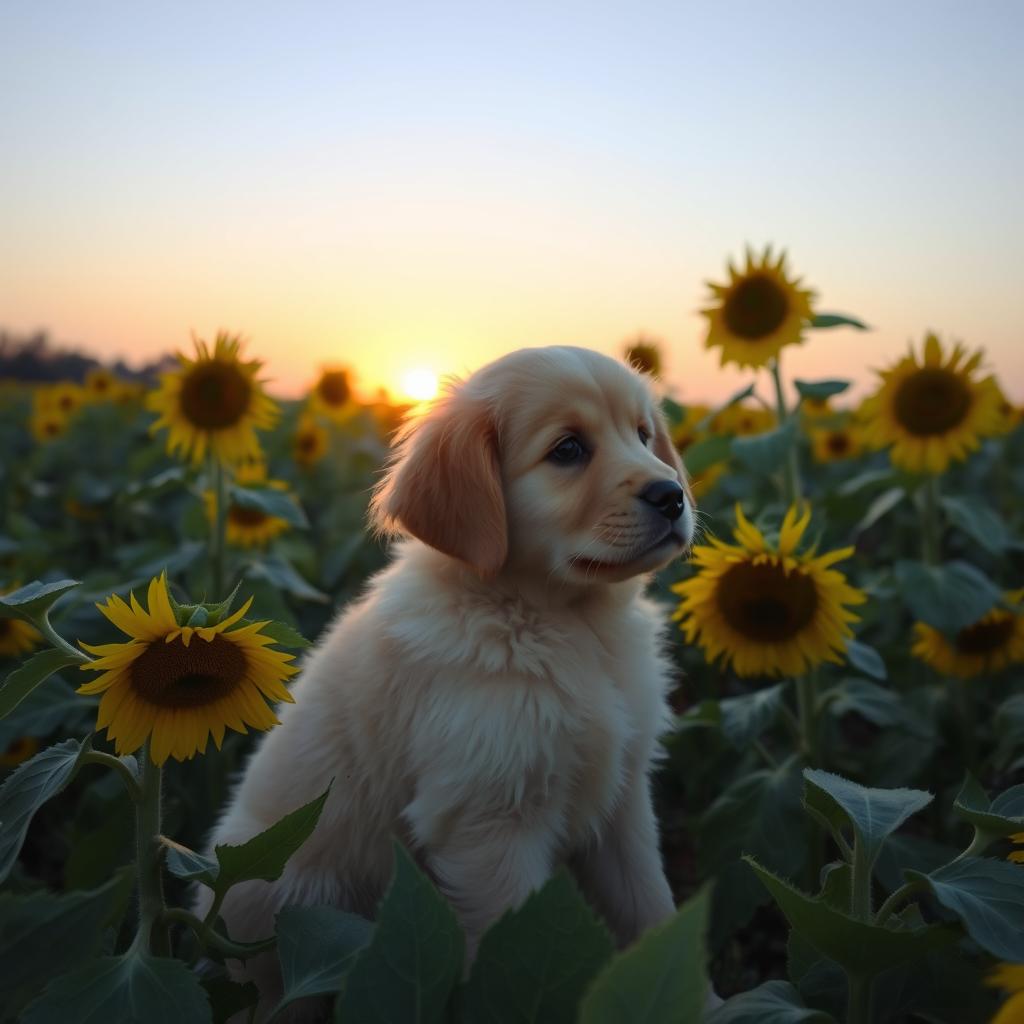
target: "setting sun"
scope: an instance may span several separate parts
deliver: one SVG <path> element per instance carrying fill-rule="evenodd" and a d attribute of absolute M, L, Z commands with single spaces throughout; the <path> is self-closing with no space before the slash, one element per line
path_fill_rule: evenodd
<path fill-rule="evenodd" d="M 415 368 L 404 373 L 401 380 L 401 388 L 405 395 L 417 401 L 428 401 L 437 395 L 439 387 L 438 377 L 433 371 L 423 368 Z"/>

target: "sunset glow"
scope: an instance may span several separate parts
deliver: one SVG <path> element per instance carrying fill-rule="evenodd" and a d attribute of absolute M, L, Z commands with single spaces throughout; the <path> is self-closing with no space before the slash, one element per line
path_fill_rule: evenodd
<path fill-rule="evenodd" d="M 433 371 L 423 368 L 415 368 L 409 370 L 403 375 L 401 385 L 403 393 L 401 397 L 407 397 L 417 401 L 428 401 L 436 397 L 439 387 L 438 377 Z"/>

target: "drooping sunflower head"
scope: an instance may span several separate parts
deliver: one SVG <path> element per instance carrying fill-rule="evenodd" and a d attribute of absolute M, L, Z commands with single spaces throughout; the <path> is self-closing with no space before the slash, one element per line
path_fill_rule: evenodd
<path fill-rule="evenodd" d="M 922 622 L 915 623 L 912 654 L 941 673 L 964 679 L 997 673 L 1012 664 L 1024 662 L 1024 589 L 1006 592 L 1003 596 L 1008 608 L 995 607 L 978 620 L 949 637 L 937 629 Z"/>
<path fill-rule="evenodd" d="M 641 335 L 628 345 L 625 351 L 625 361 L 640 372 L 656 378 L 660 377 L 662 368 L 661 352 L 659 345 L 655 339 Z"/>
<path fill-rule="evenodd" d="M 812 453 L 816 463 L 831 463 L 858 457 L 863 449 L 863 440 L 860 432 L 854 423 L 848 421 L 833 427 L 815 427 L 810 430 Z"/>
<path fill-rule="evenodd" d="M 16 618 L 0 617 L 0 657 L 9 657 L 16 658 L 32 650 L 42 642 L 42 638 L 38 631 L 30 623 Z M 6 594 L 18 589 L 19 583 L 0 590 L 0 594 Z"/>
<path fill-rule="evenodd" d="M 940 474 L 946 470 L 951 461 L 961 461 L 979 446 L 980 439 L 999 432 L 1002 424 L 1000 393 L 993 377 L 976 378 L 984 354 L 980 349 L 969 356 L 963 345 L 954 344 L 947 357 L 936 335 L 928 333 L 920 362 L 913 350 L 890 369 L 880 371 L 882 383 L 877 392 L 862 404 L 859 414 L 863 420 L 866 441 L 876 448 L 890 447 L 890 458 L 894 465 L 910 472 Z"/>
<path fill-rule="evenodd" d="M 854 552 L 850 547 L 819 555 L 813 550 L 797 551 L 811 518 L 809 508 L 802 513 L 794 506 L 784 515 L 777 542 L 773 543 L 745 517 L 737 505 L 736 545 L 712 539 L 711 545 L 694 548 L 695 576 L 671 588 L 682 598 L 674 616 L 689 641 L 700 644 L 708 661 L 730 665 L 739 676 L 797 676 L 824 662 L 840 663 L 852 633 L 848 624 L 858 619 L 849 607 L 866 601 L 865 594 L 849 585 L 844 575 L 831 567 Z"/>
<path fill-rule="evenodd" d="M 813 292 L 799 287 L 800 280 L 787 277 L 784 252 L 774 259 L 769 245 L 759 260 L 748 248 L 745 269 L 738 270 L 729 262 L 729 283 L 722 285 L 707 282 L 718 304 L 701 311 L 708 320 L 708 332 L 705 342 L 707 348 L 721 347 L 721 365 L 732 362 L 742 366 L 761 366 L 777 355 L 784 345 L 801 344 L 803 329 L 813 316 L 811 306 Z"/>
<path fill-rule="evenodd" d="M 229 498 L 226 515 L 226 538 L 229 544 L 244 548 L 261 548 L 290 528 L 287 520 L 270 514 L 253 504 L 244 504 L 236 497 Z M 262 461 L 251 461 L 238 466 L 234 479 L 242 486 L 253 486 L 287 492 L 287 484 L 279 480 L 268 480 L 266 466 Z M 216 521 L 216 493 L 208 489 L 203 493 L 207 516 L 211 524 Z"/>
<path fill-rule="evenodd" d="M 131 595 L 130 604 L 113 594 L 99 609 L 130 641 L 83 648 L 98 657 L 80 668 L 102 674 L 77 689 L 80 694 L 102 694 L 96 728 L 105 728 L 119 755 L 135 752 L 151 736 L 151 757 L 159 765 L 170 756 L 180 761 L 205 752 L 210 736 L 219 749 L 227 727 L 244 734 L 250 728 L 266 731 L 279 721 L 266 701 L 293 701 L 283 682 L 298 670 L 289 663 L 294 656 L 271 648 L 274 640 L 262 631 L 268 622 L 239 624 L 251 604 L 251 598 L 236 613 L 220 617 L 216 606 L 199 606 L 205 613 L 197 618 L 195 606 L 172 607 L 165 574 L 150 582 L 146 609 Z M 207 622 L 204 626 L 181 624 L 181 619 Z"/>
<path fill-rule="evenodd" d="M 292 439 L 292 449 L 295 460 L 301 467 L 308 468 L 317 463 L 327 452 L 329 441 L 328 431 L 312 416 L 305 416 L 299 421 Z"/>
<path fill-rule="evenodd" d="M 323 370 L 310 395 L 310 403 L 314 409 L 337 421 L 347 418 L 352 409 L 352 394 L 348 371 L 339 367 L 328 367 Z"/>
<path fill-rule="evenodd" d="M 222 332 L 217 335 L 212 352 L 204 341 L 195 338 L 195 359 L 179 354 L 179 369 L 162 375 L 160 386 L 147 397 L 147 407 L 160 414 L 150 431 L 168 428 L 167 452 L 201 463 L 208 452 L 223 464 L 236 464 L 261 454 L 255 430 L 272 427 L 277 417 L 277 406 L 264 392 L 256 375 L 261 365 L 258 360 L 244 361 L 240 358 L 240 339 Z"/>

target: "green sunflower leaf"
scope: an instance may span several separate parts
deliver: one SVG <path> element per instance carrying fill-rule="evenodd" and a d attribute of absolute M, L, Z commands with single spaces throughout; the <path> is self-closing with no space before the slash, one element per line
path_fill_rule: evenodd
<path fill-rule="evenodd" d="M 78 740 L 68 739 L 41 752 L 19 766 L 8 776 L 0 790 L 0 883 L 6 878 L 15 862 L 33 816 L 42 804 L 65 788 L 78 771 L 83 753 L 88 750 L 88 744 Z"/>
<path fill-rule="evenodd" d="M 39 622 L 57 600 L 66 593 L 80 585 L 80 581 L 66 579 L 50 583 L 34 581 L 14 591 L 0 596 L 0 617 L 18 617 L 31 622 Z"/>
<path fill-rule="evenodd" d="M 811 320 L 809 326 L 814 329 L 826 329 L 841 326 L 848 326 L 863 330 L 869 329 L 865 323 L 851 316 L 831 313 L 822 313 L 814 316 Z"/>
<path fill-rule="evenodd" d="M 176 877 L 189 881 L 198 881 L 214 889 L 219 871 L 219 865 L 215 859 L 200 854 L 162 835 L 159 840 L 165 849 L 165 864 L 169 872 Z"/>
<path fill-rule="evenodd" d="M 806 1007 L 799 993 L 788 981 L 768 981 L 752 990 L 742 993 L 731 998 L 704 1018 L 706 1024 L 835 1024 L 835 1019 L 827 1013 Z"/>
<path fill-rule="evenodd" d="M 865 675 L 877 680 L 885 680 L 887 676 L 886 665 L 880 653 L 875 648 L 856 640 L 852 639 L 847 642 L 846 652 L 848 660 L 853 667 Z"/>
<path fill-rule="evenodd" d="M 722 699 L 718 704 L 722 732 L 730 743 L 738 749 L 744 749 L 777 721 L 781 712 L 786 683 L 779 683 L 742 696 Z"/>
<path fill-rule="evenodd" d="M 464 939 L 453 910 L 414 863 L 405 849 L 397 842 L 393 844 L 395 865 L 393 878 L 378 910 L 376 927 L 369 944 L 356 955 L 335 1006 L 335 1020 L 344 1024 L 357 1020 L 361 1024 L 391 1024 L 398 1021 L 416 1021 L 420 1024 L 439 1024 L 446 1019 L 447 1008 L 463 967 Z"/>
<path fill-rule="evenodd" d="M 713 408 L 696 426 L 698 433 L 708 430 L 716 417 L 724 411 L 754 395 L 756 384 L 751 384 L 746 387 L 737 391 L 723 403 Z"/>
<path fill-rule="evenodd" d="M 309 524 L 307 517 L 294 496 L 286 491 L 270 487 L 245 487 L 235 484 L 230 489 L 230 503 L 240 508 L 255 510 L 272 517 L 281 519 L 293 526 L 302 529 L 308 528 Z"/>
<path fill-rule="evenodd" d="M 776 429 L 757 435 L 733 437 L 731 444 L 732 455 L 750 471 L 765 475 L 770 475 L 779 469 L 795 443 L 797 434 L 796 420 L 790 419 Z"/>
<path fill-rule="evenodd" d="M 906 497 L 906 492 L 904 488 L 899 486 L 894 486 L 877 495 L 871 502 L 865 513 L 853 528 L 856 535 L 868 530 L 901 504 Z"/>
<path fill-rule="evenodd" d="M 467 1019 L 482 1024 L 555 1024 L 575 1020 L 578 1006 L 588 985 L 615 952 L 611 935 L 585 900 L 567 872 L 561 871 L 516 909 L 505 914 L 484 936 L 463 994 L 463 1007 Z"/>
<path fill-rule="evenodd" d="M 292 649 L 304 649 L 312 646 L 312 642 L 303 637 L 295 628 L 286 623 L 274 620 L 267 623 L 261 630 L 263 634 L 272 638 L 276 644 L 282 647 Z"/>
<path fill-rule="evenodd" d="M 912 930 L 883 927 L 855 919 L 820 898 L 812 898 L 761 866 L 753 858 L 745 857 L 747 862 L 771 894 L 794 930 L 820 953 L 838 963 L 854 976 L 869 977 L 916 959 L 959 940 L 963 936 L 960 928 L 944 925 L 934 925 Z"/>
<path fill-rule="evenodd" d="M 830 713 L 838 718 L 850 713 L 855 713 L 875 725 L 884 727 L 907 722 L 907 711 L 899 693 L 863 679 L 852 678 L 844 680 L 835 688 L 825 695 Z"/>
<path fill-rule="evenodd" d="M 722 435 L 717 435 L 694 442 L 683 454 L 683 460 L 688 473 L 692 476 L 698 475 L 713 466 L 728 459 L 732 450 L 730 438 Z"/>
<path fill-rule="evenodd" d="M 8 1014 L 14 1015 L 54 977 L 71 970 L 100 953 L 104 930 L 118 925 L 127 905 L 133 882 L 131 870 L 122 870 L 103 885 L 90 891 L 75 891 L 61 894 L 39 891 L 22 894 L 0 893 L 0 1002 Z"/>
<path fill-rule="evenodd" d="M 39 686 L 18 703 L 15 709 L 0 720 L 0 751 L 22 737 L 45 738 L 60 729 L 63 735 L 74 734 L 84 728 L 85 719 L 95 715 L 99 698 L 80 695 L 62 677 L 50 677 L 45 687 Z"/>
<path fill-rule="evenodd" d="M 701 1019 L 708 989 L 706 970 L 706 938 L 711 901 L 709 887 L 705 886 L 679 908 L 673 917 L 645 933 L 637 943 L 613 959 L 592 984 L 584 997 L 578 1020 L 582 1024 L 687 1024 Z"/>
<path fill-rule="evenodd" d="M 993 760 L 1000 769 L 1012 771 L 1017 767 L 1024 766 L 1024 709 L 1024 693 L 1018 693 L 1011 696 L 997 708 L 993 722 L 997 745 Z"/>
<path fill-rule="evenodd" d="M 8 715 L 45 680 L 55 673 L 66 667 L 81 664 L 84 659 L 78 658 L 61 649 L 51 648 L 36 653 L 18 668 L 10 673 L 0 689 L 0 718 L 4 718 Z"/>
<path fill-rule="evenodd" d="M 251 981 L 241 985 L 235 982 L 226 974 L 218 974 L 211 976 L 204 976 L 200 981 L 210 1003 L 213 1020 L 217 1022 L 232 1020 L 235 1015 L 256 1006 L 259 998 L 259 991 Z M 248 1014 L 237 1019 L 248 1021 Z"/>
<path fill-rule="evenodd" d="M 954 634 L 975 622 L 1002 601 L 1002 590 L 980 570 L 966 562 L 950 561 L 938 567 L 912 561 L 899 561 L 894 568 L 904 601 L 916 618 L 947 634 Z"/>
<path fill-rule="evenodd" d="M 330 786 L 317 798 L 285 816 L 273 826 L 240 845 L 219 845 L 214 848 L 218 869 L 212 887 L 219 893 L 240 882 L 257 879 L 271 881 L 279 879 L 287 861 L 311 835 L 318 821 L 330 791 Z M 201 873 L 191 876 L 209 886 L 209 882 Z M 199 861 L 189 860 L 193 869 L 204 869 Z"/>
<path fill-rule="evenodd" d="M 670 427 L 674 427 L 681 423 L 685 417 L 685 407 L 668 396 L 662 398 L 661 403 L 661 409 Z"/>
<path fill-rule="evenodd" d="M 844 392 L 850 387 L 850 381 L 842 380 L 827 380 L 812 382 L 796 379 L 793 384 L 802 398 L 818 400 L 826 400 Z"/>
<path fill-rule="evenodd" d="M 990 801 L 989 796 L 969 771 L 953 806 L 954 811 L 962 818 L 974 825 L 977 830 L 992 841 L 1024 831 L 1024 783 L 1014 786 L 1000 794 L 994 801 Z"/>
<path fill-rule="evenodd" d="M 322 603 L 328 603 L 330 599 L 328 595 L 309 584 L 299 573 L 292 564 L 277 556 L 270 556 L 256 561 L 250 562 L 246 569 L 246 574 L 250 579 L 265 580 L 274 586 L 300 599 Z"/>
<path fill-rule="evenodd" d="M 887 837 L 914 813 L 931 803 L 934 798 L 932 794 L 921 790 L 903 789 L 876 789 L 868 788 L 837 775 L 817 769 L 804 769 L 805 788 L 804 797 L 805 806 L 818 818 L 827 822 L 835 829 L 840 830 L 847 825 L 852 827 L 868 866 L 873 865 Z"/>
<path fill-rule="evenodd" d="M 1024 962 L 1024 870 L 1012 863 L 989 858 L 965 857 L 926 875 L 912 871 L 904 872 L 908 878 L 925 882 L 941 905 L 957 914 L 973 940 L 984 949 L 998 958 L 1012 962 Z"/>
<path fill-rule="evenodd" d="M 950 523 L 991 554 L 1001 556 L 1013 544 L 1013 537 L 1004 519 L 992 508 L 984 502 L 963 497 L 947 496 L 940 499 L 943 509 Z"/>
<path fill-rule="evenodd" d="M 40 997 L 30 1004 L 22 1018 L 22 1024 L 110 1024 L 114 1022 L 144 1021 L 148 1024 L 205 1024 L 212 1021 L 209 1001 L 195 974 L 181 960 L 155 957 L 142 953 L 130 952 L 122 956 L 100 958 L 52 981 Z"/>
<path fill-rule="evenodd" d="M 276 917 L 277 950 L 281 965 L 284 991 L 271 1019 L 296 999 L 335 993 L 340 990 L 357 953 L 369 944 L 375 926 L 363 917 L 329 906 L 285 907 Z"/>

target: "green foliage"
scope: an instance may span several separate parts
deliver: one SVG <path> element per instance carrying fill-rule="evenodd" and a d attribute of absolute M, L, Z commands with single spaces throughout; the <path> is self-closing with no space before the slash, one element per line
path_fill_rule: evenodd
<path fill-rule="evenodd" d="M 0 617 L 18 617 L 30 622 L 38 623 L 44 619 L 57 600 L 76 587 L 80 586 L 80 582 L 73 580 L 60 580 L 55 582 L 47 583 L 35 581 L 9 593 L 0 596 Z"/>
<path fill-rule="evenodd" d="M 309 528 L 309 522 L 303 510 L 293 496 L 284 491 L 270 487 L 242 486 L 234 483 L 229 492 L 230 502 L 237 507 L 257 510 L 267 516 L 279 518 L 293 526 L 302 529 Z"/>
<path fill-rule="evenodd" d="M 630 949 L 617 956 L 595 980 L 583 1000 L 579 1017 L 580 1024 L 692 1024 L 700 1019 L 706 1001 L 705 945 L 710 907 L 710 892 L 705 887 L 678 910 L 674 917 L 649 931 Z"/>
<path fill-rule="evenodd" d="M 795 379 L 793 383 L 797 391 L 802 399 L 812 399 L 822 401 L 836 396 L 846 391 L 850 386 L 850 381 L 842 380 L 825 380 L 813 382 Z"/>
<path fill-rule="evenodd" d="M 822 313 L 814 316 L 810 323 L 810 327 L 816 329 L 826 329 L 841 326 L 850 326 L 860 330 L 866 330 L 869 328 L 863 322 L 853 317 L 840 314 Z"/>
<path fill-rule="evenodd" d="M 582 897 L 572 879 L 564 871 L 555 875 L 543 888 L 530 896 L 520 908 L 509 912 L 485 934 L 463 994 L 462 1007 L 465 1020 L 481 1024 L 556 1024 L 573 1019 L 581 998 L 588 984 L 612 956 L 614 947 L 608 931 Z"/>
<path fill-rule="evenodd" d="M 895 566 L 895 573 L 904 600 L 916 618 L 943 632 L 953 634 L 976 621 L 1002 600 L 1002 592 L 981 570 L 966 562 L 950 561 L 941 566 L 931 566 L 916 562 L 902 561 Z"/>
<path fill-rule="evenodd" d="M 779 427 L 766 433 L 749 436 L 736 437 L 732 440 L 731 451 L 734 458 L 750 472 L 765 475 L 778 471 L 796 441 L 796 421 L 790 420 Z"/>
<path fill-rule="evenodd" d="M 0 718 L 6 717 L 42 683 L 52 675 L 64 668 L 81 662 L 70 653 L 56 648 L 49 648 L 35 654 L 19 668 L 9 675 L 0 690 Z"/>
<path fill-rule="evenodd" d="M 974 825 L 977 832 L 988 842 L 1024 831 L 1024 784 L 1015 786 L 998 795 L 994 801 L 990 801 L 988 795 L 973 776 L 969 772 L 952 808 L 958 815 Z"/>
<path fill-rule="evenodd" d="M 706 1024 L 834 1024 L 834 1018 L 828 1014 L 806 1007 L 798 991 L 786 981 L 769 981 L 754 989 L 734 997 L 706 1017 Z"/>

